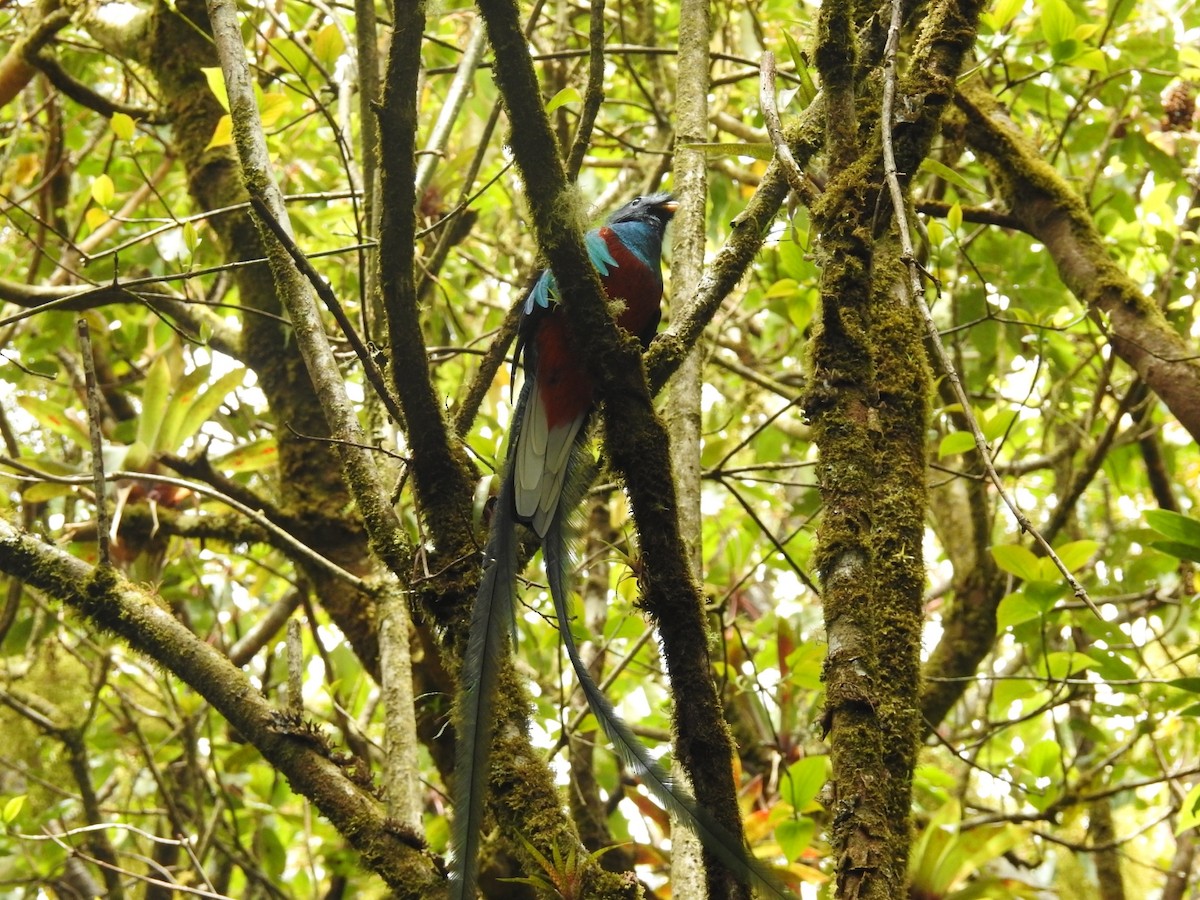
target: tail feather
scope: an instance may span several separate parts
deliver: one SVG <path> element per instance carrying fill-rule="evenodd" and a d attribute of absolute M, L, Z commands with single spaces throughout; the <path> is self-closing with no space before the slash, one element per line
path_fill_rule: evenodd
<path fill-rule="evenodd" d="M 505 639 L 514 628 L 515 584 L 518 564 L 516 530 L 512 516 L 513 502 L 513 477 L 510 471 L 504 479 L 489 535 L 484 570 L 472 616 L 466 653 L 462 664 L 454 783 L 453 787 L 454 809 L 452 840 L 454 852 L 450 878 L 450 900 L 475 900 L 489 762 L 493 735 L 493 707 L 499 672 L 505 653 Z"/>
<path fill-rule="evenodd" d="M 564 582 L 566 561 L 564 557 L 562 520 L 564 512 L 561 506 L 551 521 L 543 542 L 544 563 L 561 635 L 567 654 L 592 711 L 605 735 L 623 762 L 638 774 L 649 791 L 673 816 L 696 834 L 704 846 L 739 880 L 760 890 L 767 896 L 787 900 L 795 900 L 795 895 L 782 886 L 766 864 L 752 857 L 740 840 L 718 823 L 656 762 L 651 759 L 647 750 L 617 713 L 583 664 L 570 628 L 568 597 Z"/>

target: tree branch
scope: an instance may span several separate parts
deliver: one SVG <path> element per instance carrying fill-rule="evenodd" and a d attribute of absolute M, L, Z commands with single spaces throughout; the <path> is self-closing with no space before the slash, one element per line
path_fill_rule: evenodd
<path fill-rule="evenodd" d="M 380 257 L 383 261 L 380 282 L 388 326 L 390 373 L 405 419 L 407 440 L 411 449 L 411 469 L 425 524 L 439 553 L 453 559 L 475 544 L 470 505 L 474 486 L 474 471 L 458 439 L 450 431 L 430 375 L 415 282 L 415 146 L 417 127 L 417 79 L 420 69 L 425 7 L 423 0 L 403 0 L 395 5 L 395 22 L 387 60 L 382 105 L 379 114 L 381 149 L 381 214 Z"/>
<path fill-rule="evenodd" d="M 538 241 L 558 280 L 570 329 L 588 340 L 578 342 L 602 398 L 606 448 L 617 471 L 624 475 L 645 559 L 644 604 L 661 633 L 671 683 L 676 687 L 674 717 L 679 758 L 697 788 L 697 799 L 735 839 L 743 840 L 730 764 L 732 748 L 709 670 L 703 600 L 689 569 L 686 549 L 679 535 L 674 484 L 668 454 L 669 440 L 650 400 L 638 341 L 621 334 L 607 311 L 600 283 L 583 247 L 581 221 L 582 202 L 568 183 L 540 97 L 538 85 L 514 5 L 503 0 L 479 0 L 496 60 L 495 75 L 512 124 L 511 145 L 524 181 L 530 214 Z M 739 895 L 732 879 L 707 852 L 710 892 L 715 896 Z"/>
<path fill-rule="evenodd" d="M 1200 357 L 1168 323 L 1154 299 L 1145 295 L 1119 262 L 1112 258 L 1084 202 L 1050 164 L 1044 160 L 979 81 L 964 85 L 954 100 L 967 117 L 967 142 L 989 167 L 1012 216 L 1022 223 L 1022 228 L 1046 246 L 1065 285 L 1106 329 L 1115 353 L 1132 367 L 1161 399 L 1194 440 L 1200 441 Z"/>
<path fill-rule="evenodd" d="M 397 575 L 406 575 L 412 552 L 369 451 L 363 448 L 366 441 L 323 327 L 311 288 L 281 243 L 264 224 L 259 228 L 273 274 L 322 409 L 332 433 L 346 483 L 363 516 L 374 553 Z M 247 191 L 259 200 L 289 235 L 290 223 L 280 190 L 271 175 L 271 163 L 255 99 L 233 0 L 209 0 L 207 5 L 227 91 L 237 147 Z"/>
<path fill-rule="evenodd" d="M 0 520 L 0 565 L 8 573 L 69 606 L 101 629 L 114 634 L 195 689 L 285 776 L 295 791 L 313 802 L 400 897 L 427 900 L 441 880 L 425 850 L 390 825 L 375 799 L 350 779 L 346 771 L 334 761 L 325 737 L 299 720 L 288 719 L 266 701 L 241 670 L 215 648 L 199 639 L 174 617 L 156 597 L 132 585 L 115 572 L 104 573 Z"/>

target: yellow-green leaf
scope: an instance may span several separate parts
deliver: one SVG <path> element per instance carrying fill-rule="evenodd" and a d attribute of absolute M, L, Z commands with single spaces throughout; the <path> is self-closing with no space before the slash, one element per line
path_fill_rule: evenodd
<path fill-rule="evenodd" d="M 221 117 L 216 126 L 212 137 L 205 148 L 206 150 L 216 147 L 224 146 L 232 143 L 232 121 L 230 115 L 226 114 Z"/>
<path fill-rule="evenodd" d="M 133 137 L 135 129 L 135 122 L 132 117 L 124 113 L 117 112 L 113 114 L 110 120 L 110 126 L 117 137 L 122 140 L 129 140 Z"/>
<path fill-rule="evenodd" d="M 213 462 L 216 469 L 227 474 L 236 474 L 263 470 L 275 465 L 278 459 L 278 451 L 274 438 L 264 438 L 241 446 Z"/>
<path fill-rule="evenodd" d="M 218 102 L 226 112 L 229 112 L 229 103 L 225 84 L 222 71 L 219 67 L 202 67 L 202 71 L 206 79 L 209 88 Z"/>
<path fill-rule="evenodd" d="M 4 804 L 2 815 L 3 821 L 7 824 L 12 823 L 18 816 L 25 802 L 26 795 L 22 794 L 11 797 Z"/>
<path fill-rule="evenodd" d="M 260 101 L 260 117 L 264 128 L 271 128 L 292 109 L 292 101 L 287 95 L 277 92 L 263 94 Z"/>
<path fill-rule="evenodd" d="M 193 222 L 189 221 L 183 225 L 182 232 L 182 236 L 185 244 L 191 253 L 195 253 L 201 241 L 197 230 Z"/>
<path fill-rule="evenodd" d="M 85 221 L 90 230 L 94 231 L 109 221 L 110 217 L 108 213 L 103 209 L 94 205 L 88 209 L 85 214 Z"/>
<path fill-rule="evenodd" d="M 946 220 L 947 224 L 951 231 L 956 232 L 961 228 L 963 216 L 961 204 L 956 202 L 951 207 L 947 214 Z"/>
<path fill-rule="evenodd" d="M 1024 0 L 998 0 L 995 6 L 987 13 L 983 17 L 985 21 L 993 31 L 999 32 L 1013 20 L 1024 4 Z"/>
<path fill-rule="evenodd" d="M 1072 65 L 1100 73 L 1108 73 L 1108 58 L 1102 50 L 1095 48 L 1091 48 L 1075 55 L 1071 60 Z"/>
<path fill-rule="evenodd" d="M 573 87 L 568 87 L 559 91 L 549 102 L 546 107 L 546 112 L 551 113 L 564 105 L 582 103 L 582 97 L 577 89 Z"/>
<path fill-rule="evenodd" d="M 1099 542 L 1092 540 L 1078 540 L 1063 545 L 1054 550 L 1069 571 L 1074 572 L 1086 563 L 1094 554 L 1100 546 Z"/>
<path fill-rule="evenodd" d="M 774 147 L 769 142 L 765 143 L 709 142 L 696 142 L 676 145 L 686 149 L 699 150 L 710 156 L 743 156 L 763 160 L 771 160 L 774 155 Z"/>
<path fill-rule="evenodd" d="M 1175 834 L 1178 835 L 1200 824 L 1200 783 L 1197 783 L 1190 789 L 1181 806 L 1177 821 Z"/>
<path fill-rule="evenodd" d="M 345 42 L 340 30 L 335 23 L 330 23 L 318 31 L 313 41 L 312 48 L 315 56 L 327 70 L 333 68 L 339 58 L 345 52 Z"/>
<path fill-rule="evenodd" d="M 101 174 L 94 179 L 91 185 L 91 196 L 101 207 L 108 207 L 114 199 L 115 191 L 114 185 L 112 179 L 106 174 Z"/>

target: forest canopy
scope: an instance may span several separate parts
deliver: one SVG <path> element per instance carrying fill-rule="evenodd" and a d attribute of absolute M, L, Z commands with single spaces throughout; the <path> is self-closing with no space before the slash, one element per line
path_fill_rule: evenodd
<path fill-rule="evenodd" d="M 690 781 L 697 801 L 798 897 L 1184 898 L 1199 880 L 1200 760 L 1200 316 L 1198 304 L 1200 14 L 1193 3 L 1039 0 L 892 2 L 393 3 L 37 0 L 0 7 L 0 692 L 0 895 L 18 897 L 446 897 L 461 663 L 521 377 L 511 358 L 522 301 L 540 270 L 553 266 L 572 348 L 597 388 L 583 499 L 571 522 L 573 619 L 557 622 L 532 534 L 526 535 L 511 658 L 502 658 L 480 869 L 482 897 L 750 897 L 749 890 L 689 838 L 607 745 L 564 655 L 559 627 L 570 628 L 603 692 L 655 758 Z M 666 241 L 664 324 L 647 350 L 614 327 L 581 236 L 632 197 L 670 190 L 679 204 Z"/>

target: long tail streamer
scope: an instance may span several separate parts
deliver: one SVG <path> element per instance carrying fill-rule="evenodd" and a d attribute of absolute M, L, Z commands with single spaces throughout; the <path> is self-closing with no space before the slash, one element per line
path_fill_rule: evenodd
<path fill-rule="evenodd" d="M 455 804 L 452 838 L 455 856 L 450 882 L 450 897 L 454 900 L 475 900 L 479 855 L 483 829 L 484 804 L 493 734 L 493 708 L 500 667 L 505 655 L 505 643 L 514 626 L 515 584 L 517 573 L 517 551 L 516 528 L 511 516 L 513 487 L 511 477 L 506 477 L 503 482 L 486 550 L 485 567 L 473 612 L 461 679 L 462 689 L 456 745 L 456 775 L 453 789 Z"/>
<path fill-rule="evenodd" d="M 766 864 L 754 858 L 740 841 L 721 825 L 680 786 L 673 783 L 668 773 L 650 757 L 646 748 L 635 736 L 594 681 L 580 657 L 570 626 L 570 611 L 564 582 L 566 569 L 562 523 L 563 509 L 561 505 L 550 523 L 542 545 L 545 567 L 562 639 L 571 663 L 591 709 L 605 735 L 622 761 L 637 773 L 654 798 L 666 808 L 673 817 L 695 833 L 703 845 L 739 880 L 760 890 L 767 896 L 787 900 L 795 900 L 795 895 L 786 889 Z"/>

